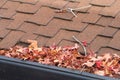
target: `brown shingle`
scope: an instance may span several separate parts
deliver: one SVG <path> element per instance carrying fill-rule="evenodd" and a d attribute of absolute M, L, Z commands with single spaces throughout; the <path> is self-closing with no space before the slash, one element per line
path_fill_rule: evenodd
<path fill-rule="evenodd" d="M 105 27 L 104 30 L 99 34 L 106 37 L 113 37 L 114 35 L 118 30 L 118 29 L 110 27 Z"/>
<path fill-rule="evenodd" d="M 5 19 L 0 19 L 0 29 L 5 29 L 12 21 L 13 20 Z"/>
<path fill-rule="evenodd" d="M 99 36 L 95 38 L 90 45 L 90 48 L 95 52 L 97 52 L 101 47 L 105 47 L 110 41 L 111 39 L 110 38 L 102 37 Z"/>
<path fill-rule="evenodd" d="M 35 40 L 37 37 L 37 35 L 31 33 L 27 33 L 25 34 L 21 37 L 20 42 L 28 43 L 28 40 Z"/>
<path fill-rule="evenodd" d="M 91 4 L 99 6 L 110 6 L 116 1 L 114 0 L 92 0 Z"/>
<path fill-rule="evenodd" d="M 18 7 L 20 3 L 18 2 L 7 1 L 2 8 L 12 9 Z"/>
<path fill-rule="evenodd" d="M 62 29 L 74 31 L 82 31 L 86 28 L 87 24 L 81 22 L 81 19 L 84 18 L 85 15 L 83 14 L 79 14 L 78 17 L 73 19 L 73 21 L 69 21 L 58 19 L 53 19 L 48 25 L 48 26 L 55 27 L 58 29 L 57 31 L 62 28 Z M 55 28 L 54 30 L 56 31 Z M 59 24 L 56 24 L 57 23 Z"/>
<path fill-rule="evenodd" d="M 34 39 L 38 41 L 39 46 L 50 45 L 54 43 L 55 43 L 59 45 L 74 45 L 74 39 L 71 37 L 74 35 L 81 41 L 87 41 L 91 47 L 96 52 L 104 52 L 108 51 L 113 52 L 111 51 L 118 53 L 117 49 L 118 50 L 120 50 L 119 42 L 120 38 L 119 33 L 120 24 L 119 23 L 120 19 L 118 12 L 119 14 L 120 8 L 119 10 L 120 4 L 120 0 L 72 0 L 75 1 L 79 1 L 77 2 L 73 2 L 70 0 L 0 0 L 0 16 L 3 18 L 0 18 L 0 48 L 7 48 L 13 46 L 17 43 L 25 42 L 26 44 L 28 39 Z M 77 16 L 78 17 L 74 17 L 74 15 L 68 12 L 69 13 L 55 13 L 56 8 L 57 9 L 78 8 L 82 7 L 92 5 L 90 8 L 78 10 L 74 12 Z M 79 51 L 83 51 L 81 47 Z"/>
<path fill-rule="evenodd" d="M 12 1 L 16 1 L 24 3 L 35 4 L 39 1 L 37 0 L 10 0 Z"/>
<path fill-rule="evenodd" d="M 35 5 L 31 4 L 21 4 L 17 10 L 18 12 L 29 13 L 36 13 L 41 6 L 42 5 L 38 3 L 38 4 Z"/>
<path fill-rule="evenodd" d="M 109 17 L 104 17 L 102 16 L 97 22 L 96 24 L 103 26 L 107 26 L 112 22 L 113 18 Z"/>
<path fill-rule="evenodd" d="M 53 37 L 59 30 L 59 28 L 55 26 L 41 26 L 37 29 L 36 30 L 34 33 L 40 35 L 49 37 Z"/>
<path fill-rule="evenodd" d="M 110 25 L 110 26 L 118 28 L 120 28 L 120 14 L 118 14 L 115 18 Z"/>
<path fill-rule="evenodd" d="M 92 13 L 93 14 L 88 14 L 83 20 L 83 22 L 90 23 L 95 23 L 99 20 L 100 16 L 100 15 Z"/>
<path fill-rule="evenodd" d="M 81 19 L 84 19 L 86 15 L 84 14 L 79 13 L 77 16 L 77 18 L 75 17 L 74 16 L 73 20 L 68 22 L 68 25 L 63 25 L 63 29 L 65 29 L 75 31 L 82 31 L 86 28 L 87 24 L 85 23 L 80 22 L 83 20 Z M 67 23 L 67 22 L 66 21 L 66 23 Z"/>
<path fill-rule="evenodd" d="M 87 43 L 89 43 L 100 33 L 103 29 L 104 28 L 96 25 L 88 25 L 86 29 L 77 36 L 78 39 L 82 41 L 87 41 Z"/>
<path fill-rule="evenodd" d="M 106 16 L 108 16 L 115 17 L 120 10 L 119 7 L 120 7 L 119 3 L 120 5 L 120 0 L 116 0 L 116 1 L 113 5 L 109 7 L 105 7 L 101 12 L 100 14 Z"/>
<path fill-rule="evenodd" d="M 92 23 L 96 23 L 99 19 L 101 16 L 97 14 L 101 11 L 102 8 L 100 7 L 94 7 L 90 8 L 88 12 L 90 13 L 88 14 L 87 15 L 83 20 L 83 22 Z"/>
<path fill-rule="evenodd" d="M 38 46 L 45 46 L 47 42 L 49 39 L 49 38 L 41 36 L 40 36 L 37 38 L 36 39 L 38 42 Z M 50 46 L 50 45 L 49 44 L 49 46 Z"/>
<path fill-rule="evenodd" d="M 75 43 L 67 40 L 61 40 L 61 43 L 60 41 L 59 46 L 74 46 Z"/>
<path fill-rule="evenodd" d="M 54 15 L 54 11 L 52 9 L 45 7 L 41 7 L 43 8 L 39 8 L 41 9 L 29 19 L 28 18 L 27 22 L 30 22 L 41 25 L 47 25 L 51 19 L 52 19 Z"/>
<path fill-rule="evenodd" d="M 4 38 L 10 31 L 5 28 L 9 25 L 9 24 L 11 21 L 12 20 L 2 19 L 0 21 L 0 38 Z"/>
<path fill-rule="evenodd" d="M 116 49 L 120 50 L 120 29 L 115 35 L 111 42 L 110 42 L 108 46 L 113 48 Z"/>
<path fill-rule="evenodd" d="M 10 0 L 8 1 L 13 1 L 17 2 L 18 1 L 22 1 L 20 0 Z"/>
<path fill-rule="evenodd" d="M 19 30 L 23 31 L 27 33 L 32 33 L 38 29 L 39 27 L 39 26 L 34 24 L 28 23 L 24 23 L 19 27 L 18 31 Z"/>
<path fill-rule="evenodd" d="M 15 2 L 7 1 L 5 5 L 2 7 L 7 9 L 4 9 L 0 10 L 0 17 L 7 18 L 11 18 L 14 14 L 15 16 L 16 11 L 15 11 L 18 7 L 20 4 L 21 3 Z"/>
<path fill-rule="evenodd" d="M 103 54 L 104 55 L 106 53 L 117 54 L 120 55 L 119 52 L 120 54 L 120 51 L 110 48 L 101 48 L 98 53 L 98 55 L 102 55 Z"/>
<path fill-rule="evenodd" d="M 0 42 L 0 48 L 9 48 L 15 45 L 23 35 L 25 33 L 17 31 L 12 31 L 9 35 Z"/>
<path fill-rule="evenodd" d="M 54 19 L 51 21 L 50 22 L 47 26 L 42 26 L 35 31 L 35 34 L 44 35 L 42 36 L 52 37 L 62 28 L 67 29 L 65 27 L 69 26 L 70 22 L 71 21 L 67 21 L 59 19 Z M 57 24 L 57 25 L 56 26 L 56 24 Z"/>
<path fill-rule="evenodd" d="M 0 8 L 8 1 L 6 0 L 0 0 Z"/>
<path fill-rule="evenodd" d="M 13 17 L 14 20 L 9 24 L 7 28 L 10 29 L 16 29 L 20 27 L 20 25 L 22 25 L 24 21 L 28 19 L 31 15 L 18 13 Z"/>
<path fill-rule="evenodd" d="M 53 21 L 52 19 L 48 25 L 49 26 L 54 26 L 58 28 L 59 29 L 67 25 L 69 25 L 69 21 L 58 19 L 54 18 Z"/>
<path fill-rule="evenodd" d="M 40 4 L 41 2 L 43 6 L 47 6 L 51 4 L 55 1 L 57 0 L 39 0 Z"/>
<path fill-rule="evenodd" d="M 57 0 L 53 2 L 52 3 L 52 4 L 48 5 L 53 8 L 61 9 L 69 2 L 62 0 Z"/>
<path fill-rule="evenodd" d="M 10 30 L 4 29 L 0 29 L 0 38 L 6 38 L 4 37 L 8 35 L 7 34 L 11 31 Z"/>
<path fill-rule="evenodd" d="M 15 12 L 5 9 L 0 9 L 0 17 L 3 18 L 11 18 L 15 13 Z"/>
<path fill-rule="evenodd" d="M 11 18 L 14 14 L 15 16 L 16 11 L 15 11 L 18 7 L 20 4 L 21 3 L 8 1 L 6 3 L 2 8 L 6 8 L 7 9 L 0 10 L 0 17 L 7 18 Z"/>
<path fill-rule="evenodd" d="M 79 3 L 76 3 L 70 2 L 63 8 L 76 8 L 77 7 Z"/>
<path fill-rule="evenodd" d="M 92 6 L 88 11 L 89 13 L 93 13 L 97 14 L 100 13 L 103 8 L 104 7 Z"/>
<path fill-rule="evenodd" d="M 89 4 L 91 0 L 80 0 L 80 2 L 78 6 L 76 7 L 78 8 L 90 5 L 91 4 Z M 90 9 L 88 8 L 84 9 L 81 9 L 76 11 L 83 12 L 88 12 L 86 11 Z"/>
<path fill-rule="evenodd" d="M 48 45 L 52 45 L 54 42 L 57 46 L 61 40 L 64 39 L 69 40 L 73 40 L 72 37 L 74 34 L 75 36 L 79 33 L 75 32 L 63 30 L 60 30 L 53 38 L 49 39 L 47 43 L 45 44 Z"/>
<path fill-rule="evenodd" d="M 63 29 L 74 31 L 80 32 L 84 30 L 87 26 L 88 24 L 77 21 L 76 21 L 69 23 L 68 27 L 67 25 L 62 28 Z"/>
<path fill-rule="evenodd" d="M 73 20 L 71 19 L 75 16 L 70 12 L 66 12 L 64 13 L 56 13 L 54 17 L 57 18 L 67 20 Z"/>

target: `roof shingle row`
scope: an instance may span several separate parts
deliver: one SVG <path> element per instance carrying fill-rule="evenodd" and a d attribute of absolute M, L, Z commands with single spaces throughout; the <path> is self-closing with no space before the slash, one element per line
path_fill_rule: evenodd
<path fill-rule="evenodd" d="M 77 37 L 79 40 L 83 41 L 87 41 L 88 45 L 92 48 L 91 49 L 98 53 L 104 52 L 108 52 L 119 53 L 120 55 L 120 41 L 119 43 L 120 37 L 120 22 L 119 24 L 120 18 L 119 10 L 120 4 L 119 6 L 120 2 L 119 0 L 0 0 L 0 48 L 9 48 L 17 44 L 27 44 L 27 40 L 30 39 L 34 39 L 38 41 L 40 47 L 41 46 L 50 45 L 54 43 L 61 46 L 62 45 L 73 45 L 75 41 L 72 38 L 73 35 Z M 54 12 L 57 10 L 63 9 L 61 10 L 66 10 L 69 8 L 74 8 L 72 9 L 79 8 L 85 6 L 87 6 L 90 5 L 92 6 L 89 8 L 77 10 L 75 11 L 76 17 L 71 13 L 68 11 L 69 12 L 59 13 Z"/>

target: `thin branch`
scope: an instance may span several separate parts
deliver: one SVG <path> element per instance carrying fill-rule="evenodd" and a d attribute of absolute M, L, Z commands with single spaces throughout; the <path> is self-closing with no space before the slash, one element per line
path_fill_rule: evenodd
<path fill-rule="evenodd" d="M 81 41 L 79 40 L 74 36 L 72 36 L 74 40 L 76 40 L 82 47 L 84 51 L 85 56 L 87 56 L 87 51 L 85 47 Z"/>
<path fill-rule="evenodd" d="M 68 8 L 67 11 L 72 13 L 76 18 L 78 16 L 74 13 L 72 8 Z"/>
<path fill-rule="evenodd" d="M 71 8 L 68 8 L 67 11 L 72 13 L 76 18 L 78 16 L 72 11 L 83 9 L 91 7 L 91 5 L 87 6 L 86 6 L 78 8 L 73 8 L 75 9 Z"/>
<path fill-rule="evenodd" d="M 85 68 L 85 66 L 83 66 L 83 67 L 80 71 L 80 75 L 82 73 Z"/>
<path fill-rule="evenodd" d="M 91 5 L 87 6 L 81 7 L 79 8 L 75 8 L 71 10 L 79 10 L 91 7 Z"/>

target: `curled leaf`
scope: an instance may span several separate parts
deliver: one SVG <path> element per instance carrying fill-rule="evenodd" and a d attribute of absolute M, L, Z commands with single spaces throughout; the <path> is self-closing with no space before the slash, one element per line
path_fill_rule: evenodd
<path fill-rule="evenodd" d="M 28 40 L 29 44 L 30 42 L 29 48 L 34 49 L 38 48 L 37 41 L 35 40 Z"/>

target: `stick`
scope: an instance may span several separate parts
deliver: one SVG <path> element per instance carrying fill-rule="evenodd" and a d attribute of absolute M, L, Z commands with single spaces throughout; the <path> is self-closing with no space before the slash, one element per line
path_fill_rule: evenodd
<path fill-rule="evenodd" d="M 72 36 L 74 40 L 76 40 L 82 47 L 84 51 L 85 56 L 87 56 L 87 51 L 85 47 L 81 41 L 79 40 L 74 36 Z"/>

